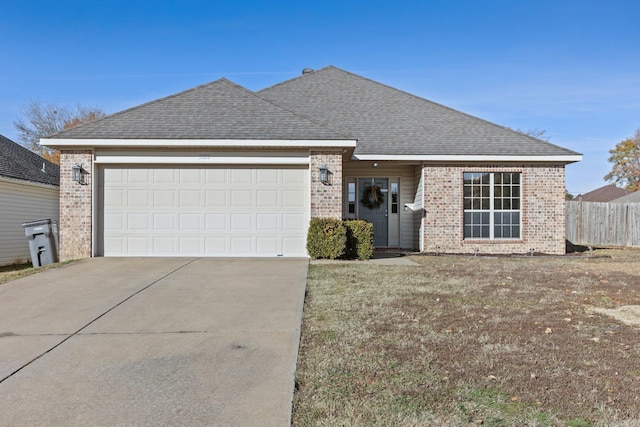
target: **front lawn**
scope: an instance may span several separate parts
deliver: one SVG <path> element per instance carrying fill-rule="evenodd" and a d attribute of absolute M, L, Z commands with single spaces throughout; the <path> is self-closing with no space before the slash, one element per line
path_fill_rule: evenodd
<path fill-rule="evenodd" d="M 63 265 L 67 264 L 71 261 L 66 261 L 66 262 L 51 264 L 41 267 L 34 268 L 31 263 L 18 264 L 14 264 L 5 266 L 0 266 L 0 285 L 8 282 L 14 280 L 34 274 L 40 272 Z"/>
<path fill-rule="evenodd" d="M 296 380 L 298 389 L 294 398 L 293 425 L 392 426 L 470 425 L 503 426 L 571 426 L 640 425 L 640 331 L 637 327 L 617 319 L 615 310 L 604 312 L 600 310 L 640 305 L 640 251 L 609 250 L 579 257 L 531 257 L 411 256 L 420 266 L 391 266 L 368 263 L 313 263 L 310 267 Z M 623 312 L 632 317 L 634 306 Z"/>

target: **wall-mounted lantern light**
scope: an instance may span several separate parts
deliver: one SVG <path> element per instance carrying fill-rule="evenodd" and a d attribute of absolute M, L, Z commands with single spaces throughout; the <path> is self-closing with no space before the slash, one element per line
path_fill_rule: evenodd
<path fill-rule="evenodd" d="M 331 171 L 329 171 L 326 164 L 324 164 L 319 167 L 320 177 L 320 181 L 325 185 L 331 185 L 332 183 L 332 175 L 333 175 Z"/>
<path fill-rule="evenodd" d="M 85 175 L 86 173 L 83 168 L 82 165 L 74 165 L 72 168 L 72 179 L 73 181 L 83 185 L 86 184 L 85 179 Z"/>

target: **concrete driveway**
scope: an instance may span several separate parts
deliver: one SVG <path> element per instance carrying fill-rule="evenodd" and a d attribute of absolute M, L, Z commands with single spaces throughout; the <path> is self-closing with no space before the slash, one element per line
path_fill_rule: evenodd
<path fill-rule="evenodd" d="M 308 263 L 306 259 L 122 258 L 94 258 L 80 261 L 0 286 L 0 425 L 161 425 L 282 426 L 289 425 L 297 353 Z"/>

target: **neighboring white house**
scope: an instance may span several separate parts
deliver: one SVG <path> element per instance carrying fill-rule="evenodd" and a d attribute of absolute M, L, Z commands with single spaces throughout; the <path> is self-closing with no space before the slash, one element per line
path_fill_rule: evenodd
<path fill-rule="evenodd" d="M 30 252 L 28 242 L 22 224 L 31 221 L 45 219 L 59 220 L 59 167 L 0 134 L 0 265 L 26 262 L 30 260 Z"/>

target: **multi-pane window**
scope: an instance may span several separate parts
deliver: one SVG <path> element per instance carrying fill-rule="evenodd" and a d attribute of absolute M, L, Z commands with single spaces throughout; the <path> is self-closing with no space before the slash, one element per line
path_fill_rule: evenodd
<path fill-rule="evenodd" d="M 491 173 L 487 172 L 469 172 L 463 174 L 464 186 L 464 239 L 511 239 L 520 238 L 520 224 L 521 220 L 520 205 L 520 173 L 512 172 Z"/>

